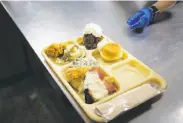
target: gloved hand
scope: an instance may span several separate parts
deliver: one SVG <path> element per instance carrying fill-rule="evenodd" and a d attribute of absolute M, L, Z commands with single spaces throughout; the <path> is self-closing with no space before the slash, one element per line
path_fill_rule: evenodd
<path fill-rule="evenodd" d="M 151 21 L 154 15 L 152 8 L 144 8 L 136 12 L 136 14 L 129 18 L 127 22 L 128 26 L 129 24 L 130 29 L 143 28 L 147 26 Z"/>

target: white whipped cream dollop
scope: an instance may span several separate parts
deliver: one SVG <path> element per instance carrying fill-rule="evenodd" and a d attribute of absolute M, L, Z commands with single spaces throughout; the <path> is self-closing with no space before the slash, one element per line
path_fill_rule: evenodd
<path fill-rule="evenodd" d="M 84 29 L 83 34 L 91 34 L 95 36 L 96 37 L 101 37 L 102 35 L 102 30 L 100 26 L 96 24 L 92 23 L 89 23 L 89 25 L 88 23 Z"/>

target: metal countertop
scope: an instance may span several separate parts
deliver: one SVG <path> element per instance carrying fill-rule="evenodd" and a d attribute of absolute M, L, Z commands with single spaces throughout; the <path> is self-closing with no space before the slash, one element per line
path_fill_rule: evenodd
<path fill-rule="evenodd" d="M 182 16 L 183 8 L 183 3 L 181 2 L 160 16 L 159 17 L 164 20 L 160 20 L 156 23 L 149 26 L 139 34 L 135 33 L 128 29 L 126 22 L 127 18 L 131 16 L 135 11 L 143 7 L 147 3 L 143 2 L 135 2 L 132 1 L 128 2 L 2 2 L 5 8 L 26 38 L 28 42 L 55 80 L 58 84 L 58 80 L 49 68 L 41 55 L 42 48 L 55 41 L 60 41 L 70 39 L 79 35 L 82 34 L 82 30 L 86 24 L 92 22 L 98 24 L 102 27 L 104 33 L 112 39 L 120 43 L 123 47 L 140 60 L 142 61 L 166 79 L 168 84 L 168 89 L 161 98 L 161 99 L 152 104 L 151 108 L 131 119 L 127 122 L 134 123 L 183 123 L 183 96 L 180 94 L 183 93 L 183 84 L 182 80 L 183 70 L 182 64 L 183 60 L 182 56 L 183 52 L 183 20 Z M 89 121 L 72 97 L 60 83 L 59 85 L 63 92 L 85 121 L 85 122 Z M 120 117 L 116 120 L 120 121 Z"/>

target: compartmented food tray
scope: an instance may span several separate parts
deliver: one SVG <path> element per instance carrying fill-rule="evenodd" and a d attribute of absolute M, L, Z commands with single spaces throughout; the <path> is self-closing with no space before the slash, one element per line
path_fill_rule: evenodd
<path fill-rule="evenodd" d="M 78 37 L 73 40 L 69 41 L 61 42 L 62 48 L 58 45 L 55 44 L 46 48 L 41 52 L 46 61 L 54 72 L 58 77 L 60 81 L 67 89 L 78 103 L 88 116 L 90 118 L 98 122 L 102 122 L 113 119 L 114 117 L 127 110 L 119 110 L 112 114 L 107 115 L 105 114 L 98 114 L 107 110 L 108 103 L 105 102 L 110 102 L 110 106 L 117 98 L 123 98 L 130 99 L 128 95 L 135 95 L 135 90 L 137 91 L 142 86 L 147 91 L 152 89 L 146 89 L 153 86 L 150 85 L 154 84 L 158 86 L 158 90 L 162 90 L 166 89 L 167 85 L 164 79 L 147 66 L 133 56 L 124 49 L 122 47 L 122 54 L 120 58 L 112 57 L 116 60 L 111 60 L 107 58 L 103 58 L 99 48 L 95 47 L 91 49 L 84 48 L 83 37 Z M 151 98 L 157 94 L 152 93 L 148 96 L 142 96 L 143 99 L 138 98 L 138 102 L 132 102 L 133 106 L 127 109 L 130 109 Z M 88 64 L 84 62 L 80 62 L 81 59 L 87 59 L 95 61 L 98 65 L 92 63 Z M 113 43 L 115 43 L 106 36 L 103 35 L 102 38 L 106 38 Z M 67 55 L 68 49 L 65 47 L 70 47 L 69 52 L 74 51 Z M 96 83 L 93 83 L 98 76 L 98 79 Z M 56 50 L 59 46 L 60 50 Z M 67 58 L 71 56 L 73 58 Z M 61 60 L 62 57 L 65 60 Z M 81 78 L 76 78 L 79 76 Z M 69 46 L 72 45 L 72 47 Z"/>

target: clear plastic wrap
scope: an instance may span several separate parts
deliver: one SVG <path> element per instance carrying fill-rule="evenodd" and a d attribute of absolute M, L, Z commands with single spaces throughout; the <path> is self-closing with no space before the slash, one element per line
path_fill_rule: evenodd
<path fill-rule="evenodd" d="M 100 104 L 95 107 L 95 110 L 98 115 L 104 118 L 106 122 L 107 122 L 113 119 L 126 111 L 127 111 L 141 104 L 150 99 L 163 92 L 164 90 L 162 89 L 157 85 L 154 83 L 150 82 L 148 83 L 143 85 L 126 92 L 127 93 L 122 94 L 111 100 L 105 103 Z"/>

